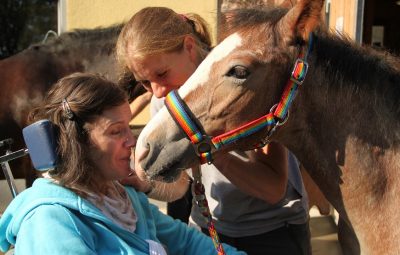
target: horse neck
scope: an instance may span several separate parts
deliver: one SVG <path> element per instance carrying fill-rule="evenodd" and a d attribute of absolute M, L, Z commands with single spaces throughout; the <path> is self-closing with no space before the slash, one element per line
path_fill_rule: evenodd
<path fill-rule="evenodd" d="M 316 35 L 314 47 L 309 59 L 310 67 L 306 78 L 291 109 L 289 121 L 278 134 L 278 139 L 288 147 L 303 162 L 311 162 L 308 168 L 318 169 L 337 169 L 339 153 L 344 153 L 348 147 L 349 140 L 354 148 L 373 147 L 383 149 L 394 148 L 400 144 L 400 105 L 397 100 L 400 96 L 400 73 L 399 62 L 392 57 L 378 53 L 374 51 L 356 46 L 339 38 Z"/>
<path fill-rule="evenodd" d="M 112 26 L 114 27 L 105 28 L 78 30 L 60 35 L 60 37 L 41 46 L 41 50 L 49 52 L 61 61 L 66 68 L 66 69 L 84 71 L 103 73 L 107 72 L 107 68 L 112 69 L 115 62 L 114 51 L 116 42 L 122 25 Z"/>
<path fill-rule="evenodd" d="M 286 127 L 287 136 L 281 140 L 300 160 L 328 199 L 338 211 L 341 218 L 349 220 L 357 233 L 361 246 L 361 250 L 367 250 L 365 240 L 369 239 L 370 229 L 380 229 L 394 236 L 398 232 L 384 222 L 396 222 L 396 218 L 392 216 L 390 204 L 399 202 L 396 196 L 400 190 L 398 182 L 400 175 L 398 170 L 400 166 L 399 158 L 400 132 L 400 105 L 398 101 L 400 94 L 400 62 L 392 57 L 352 45 L 339 39 L 318 36 L 311 54 L 309 73 L 299 92 Z M 358 216 L 369 214 L 369 222 L 378 222 L 375 228 L 358 220 Z"/>
<path fill-rule="evenodd" d="M 316 35 L 314 47 L 310 57 L 310 69 L 307 79 L 299 93 L 301 104 L 301 109 L 305 109 L 303 118 L 311 120 L 318 120 L 319 124 L 315 123 L 316 127 L 341 130 L 380 140 L 382 136 L 393 141 L 399 141 L 400 135 L 398 131 L 400 116 L 400 104 L 398 98 L 400 98 L 400 61 L 389 55 L 377 52 L 371 49 L 363 48 L 336 36 L 328 35 Z M 321 129 L 322 134 L 327 132 Z"/>

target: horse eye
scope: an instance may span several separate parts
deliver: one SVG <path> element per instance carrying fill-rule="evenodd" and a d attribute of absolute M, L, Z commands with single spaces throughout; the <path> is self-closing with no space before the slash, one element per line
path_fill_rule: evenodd
<path fill-rule="evenodd" d="M 250 72 L 246 67 L 238 65 L 239 66 L 235 66 L 230 69 L 227 74 L 228 77 L 233 77 L 239 79 L 246 79 L 250 74 Z"/>

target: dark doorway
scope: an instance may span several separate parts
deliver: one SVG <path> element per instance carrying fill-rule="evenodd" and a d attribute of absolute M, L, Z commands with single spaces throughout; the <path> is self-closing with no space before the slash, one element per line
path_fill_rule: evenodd
<path fill-rule="evenodd" d="M 384 48 L 400 56 L 400 35 L 399 31 L 400 19 L 400 0 L 365 0 L 363 35 L 363 44 L 374 45 L 372 46 Z"/>

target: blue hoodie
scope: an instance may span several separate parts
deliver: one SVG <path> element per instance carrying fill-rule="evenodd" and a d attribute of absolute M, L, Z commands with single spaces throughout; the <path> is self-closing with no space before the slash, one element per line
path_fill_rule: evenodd
<path fill-rule="evenodd" d="M 0 220 L 0 247 L 1 251 L 7 251 L 11 244 L 15 245 L 15 255 L 38 254 L 42 255 L 51 254 L 72 254 L 76 255 L 103 254 L 149 254 L 149 243 L 145 240 L 152 240 L 165 246 L 168 254 L 202 254 L 217 254 L 211 239 L 198 231 L 160 212 L 157 207 L 149 203 L 147 198 L 143 193 L 137 192 L 132 188 L 125 187 L 138 218 L 136 229 L 134 233 L 128 231 L 116 224 L 104 215 L 100 210 L 87 200 L 80 197 L 70 190 L 53 183 L 49 180 L 40 178 L 36 180 L 33 186 L 18 195 L 7 208 Z M 227 254 L 246 254 L 227 245 L 223 245 Z"/>

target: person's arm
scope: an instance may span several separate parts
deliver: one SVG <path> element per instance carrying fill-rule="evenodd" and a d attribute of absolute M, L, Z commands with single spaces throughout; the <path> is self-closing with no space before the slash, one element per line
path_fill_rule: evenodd
<path fill-rule="evenodd" d="M 273 204 L 279 202 L 283 197 L 286 191 L 288 175 L 288 161 L 287 157 L 288 153 L 287 149 L 283 146 L 277 143 L 271 143 L 263 148 L 245 152 L 248 157 L 246 158 L 241 158 L 229 153 L 222 153 L 216 157 L 213 163 L 226 178 L 227 178 L 243 192 L 255 197 L 262 199 L 267 202 Z"/>
<path fill-rule="evenodd" d="M 150 205 L 156 228 L 157 237 L 161 243 L 167 246 L 168 254 L 179 254 L 196 255 L 194 254 L 203 255 L 213 255 L 217 253 L 211 238 L 199 231 L 178 220 L 175 220 L 159 211 L 154 205 Z M 224 243 L 223 246 L 226 254 L 245 255 L 245 252 L 239 251 L 235 248 Z"/>
<path fill-rule="evenodd" d="M 132 118 L 136 117 L 150 102 L 151 100 L 152 94 L 151 92 L 147 92 L 139 96 L 133 101 L 130 104 L 130 109 L 132 113 Z"/>
<path fill-rule="evenodd" d="M 167 202 L 171 202 L 176 200 L 184 196 L 190 185 L 190 178 L 186 172 L 182 171 L 180 175 L 176 181 L 171 183 L 167 183 L 158 181 L 143 181 L 135 174 L 120 181 L 124 185 L 128 185 L 134 187 L 138 191 L 146 193 L 150 198 L 158 200 Z"/>

